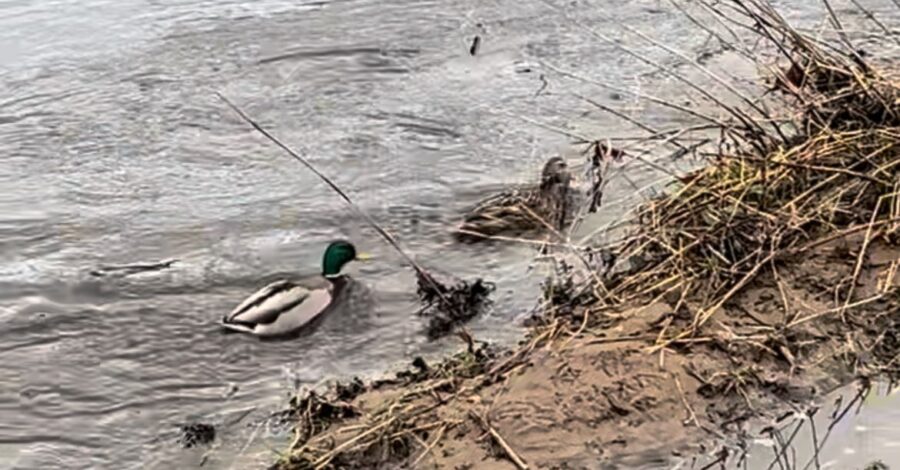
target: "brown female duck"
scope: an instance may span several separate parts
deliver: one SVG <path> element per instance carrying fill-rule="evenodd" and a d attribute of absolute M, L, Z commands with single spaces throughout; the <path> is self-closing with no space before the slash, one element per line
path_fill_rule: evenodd
<path fill-rule="evenodd" d="M 543 167 L 540 184 L 511 189 L 485 199 L 468 212 L 456 232 L 458 239 L 465 242 L 473 242 L 499 235 L 520 234 L 524 232 L 541 231 L 550 229 L 561 230 L 567 224 L 571 208 L 570 200 L 572 195 L 570 187 L 571 177 L 567 164 L 561 157 L 553 157 L 547 161 Z"/>

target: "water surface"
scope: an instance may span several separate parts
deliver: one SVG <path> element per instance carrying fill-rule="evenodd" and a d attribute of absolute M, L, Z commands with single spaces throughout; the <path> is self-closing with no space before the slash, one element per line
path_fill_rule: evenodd
<path fill-rule="evenodd" d="M 160 0 L 2 0 L 0 4 L 0 320 L 0 468 L 189 468 L 202 462 L 205 449 L 183 451 L 174 446 L 178 424 L 197 419 L 219 425 L 219 438 L 205 468 L 227 468 L 236 455 L 258 462 L 272 458 L 256 424 L 298 386 L 313 386 L 328 378 L 378 374 L 388 366 L 455 347 L 452 339 L 428 344 L 418 317 L 412 272 L 326 186 L 235 118 L 213 94 L 222 91 L 277 135 L 305 154 L 398 238 L 427 267 L 466 278 L 482 276 L 498 284 L 494 309 L 471 324 L 476 337 L 508 344 L 520 336 L 519 321 L 534 305 L 541 276 L 531 246 L 459 247 L 447 234 L 463 209 L 497 188 L 535 178 L 546 156 L 563 151 L 575 167 L 580 161 L 566 133 L 630 140 L 637 131 L 575 97 L 580 94 L 623 109 L 658 128 L 690 124 L 692 120 L 583 83 L 551 76 L 540 64 L 547 61 L 597 80 L 674 97 L 680 84 L 589 35 L 572 18 L 608 31 L 625 22 L 693 54 L 716 49 L 668 5 L 652 0 L 582 2 L 339 0 L 314 1 Z M 351 271 L 368 289 L 351 312 L 328 318 L 314 335 L 291 342 L 263 343 L 241 335 L 223 335 L 215 322 L 270 275 L 287 272 L 315 273 L 325 244 L 334 238 L 348 238 L 378 259 Z M 636 162 L 620 168 L 606 195 L 619 203 L 590 222 L 596 227 L 614 219 L 644 195 L 636 191 L 667 176 Z M 170 269 L 131 276 L 91 276 L 97 266 L 179 259 Z M 636 42 L 630 47 L 670 65 L 678 61 L 650 45 Z M 477 34 L 483 39 L 477 56 L 469 56 L 469 44 Z M 750 80 L 754 69 L 734 66 Z"/>

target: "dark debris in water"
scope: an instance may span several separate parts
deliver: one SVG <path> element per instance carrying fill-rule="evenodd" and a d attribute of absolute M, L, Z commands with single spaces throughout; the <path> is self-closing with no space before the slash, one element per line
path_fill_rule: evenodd
<path fill-rule="evenodd" d="M 90 275 L 97 277 L 102 277 L 112 275 L 126 276 L 141 273 L 165 270 L 169 268 L 175 263 L 180 261 L 176 259 L 153 263 L 141 263 L 125 265 L 111 265 L 101 266 L 94 270 L 90 271 Z"/>
<path fill-rule="evenodd" d="M 338 399 L 344 401 L 350 401 L 360 394 L 365 391 L 366 388 L 364 383 L 358 377 L 354 377 L 352 380 L 346 383 L 340 383 L 335 384 L 335 394 Z"/>
<path fill-rule="evenodd" d="M 288 409 L 283 414 L 282 418 L 287 419 L 295 423 L 295 428 L 304 440 L 324 430 L 333 422 L 359 416 L 359 411 L 353 406 L 339 398 L 334 400 L 310 390 L 306 394 L 296 396 L 290 400 Z M 359 394 L 365 389 L 361 382 L 357 379 L 349 384 L 343 385 L 343 390 L 336 390 L 336 393 L 342 393 L 346 396 L 350 396 L 350 392 Z"/>
<path fill-rule="evenodd" d="M 312 390 L 303 396 L 298 396 L 291 399 L 289 405 L 289 409 L 292 416 L 304 416 L 313 421 L 321 423 L 325 423 L 340 419 L 352 418 L 358 415 L 358 411 L 352 406 L 348 404 L 339 402 L 332 402 Z"/>
<path fill-rule="evenodd" d="M 215 439 L 216 433 L 215 427 L 211 424 L 203 423 L 198 423 L 185 424 L 180 426 L 181 434 L 180 442 L 183 447 L 188 448 L 192 448 L 198 445 L 205 445 L 210 443 Z"/>
<path fill-rule="evenodd" d="M 589 160 L 589 170 L 591 182 L 589 213 L 596 213 L 602 205 L 604 183 L 604 179 L 610 162 L 614 161 L 618 162 L 628 155 L 622 150 L 613 146 L 608 142 L 597 140 L 588 144 L 587 153 Z"/>
<path fill-rule="evenodd" d="M 411 364 L 413 367 L 396 373 L 396 379 L 400 381 L 404 381 L 408 383 L 414 383 L 426 379 L 430 376 L 431 370 L 425 361 L 420 357 L 415 357 Z"/>
<path fill-rule="evenodd" d="M 412 366 L 419 370 L 426 371 L 429 369 L 429 368 L 425 360 L 420 357 L 416 356 L 412 362 Z"/>
<path fill-rule="evenodd" d="M 477 55 L 478 51 L 479 51 L 481 42 L 481 37 L 477 35 L 473 38 L 473 39 L 471 44 L 469 50 L 470 55 L 473 56 Z"/>
<path fill-rule="evenodd" d="M 863 470 L 890 470 L 890 468 L 885 464 L 881 461 L 880 460 L 872 462 L 865 466 Z"/>
<path fill-rule="evenodd" d="M 490 294 L 495 290 L 495 285 L 480 278 L 473 281 L 460 280 L 449 286 L 436 280 L 433 276 L 419 271 L 418 276 L 418 295 L 425 306 L 418 314 L 429 319 L 427 330 L 428 337 L 433 340 L 453 333 L 457 327 L 469 321 L 480 313 L 491 304 Z"/>

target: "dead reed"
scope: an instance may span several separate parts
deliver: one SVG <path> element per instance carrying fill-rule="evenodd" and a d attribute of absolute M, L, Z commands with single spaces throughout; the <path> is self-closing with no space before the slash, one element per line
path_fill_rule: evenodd
<path fill-rule="evenodd" d="M 676 4 L 684 13 L 744 57 L 755 57 L 745 42 L 748 35 L 765 42 L 779 57 L 778 66 L 770 67 L 774 107 L 727 86 L 745 107 L 721 104 L 726 118 L 708 115 L 656 97 L 640 97 L 689 114 L 720 130 L 718 142 L 703 147 L 709 166 L 674 179 L 668 192 L 643 204 L 636 211 L 624 238 L 605 246 L 580 250 L 580 267 L 593 270 L 576 280 L 574 264 L 558 262 L 556 276 L 547 285 L 540 317 L 519 349 L 500 354 L 479 346 L 465 333 L 468 349 L 433 369 L 423 365 L 390 383 L 377 405 L 351 420 L 323 418 L 310 397 L 305 412 L 296 413 L 298 436 L 276 467 L 285 469 L 369 468 L 390 462 L 419 464 L 455 427 L 480 427 L 500 451 L 496 454 L 522 469 L 528 465 L 480 413 L 453 413 L 446 404 L 471 397 L 481 388 L 501 380 L 522 366 L 535 348 L 551 346 L 558 338 L 588 334 L 596 327 L 623 320 L 618 312 L 659 299 L 689 313 L 689 322 L 666 322 L 639 336 L 596 339 L 600 342 L 643 341 L 654 352 L 722 341 L 707 334 L 711 319 L 761 274 L 777 276 L 776 265 L 799 262 L 814 249 L 835 240 L 852 236 L 863 237 L 850 277 L 834 285 L 834 308 L 806 317 L 786 316 L 781 325 L 749 335 L 732 335 L 733 341 L 759 345 L 792 363 L 804 334 L 797 327 L 826 316 L 852 326 L 876 341 L 862 342 L 848 333 L 842 352 L 861 375 L 888 372 L 899 378 L 900 317 L 894 313 L 900 302 L 889 281 L 875 297 L 859 299 L 854 290 L 868 247 L 875 241 L 900 242 L 900 84 L 879 72 L 855 49 L 846 34 L 835 47 L 797 31 L 764 0 L 698 2 L 710 24 Z M 697 378 L 709 394 L 732 394 L 752 409 L 751 391 L 763 382 L 752 365 Z M 584 212 L 599 210 L 610 159 L 630 157 L 602 139 L 580 139 L 590 145 L 594 187 Z M 853 317 L 855 308 L 887 300 L 883 313 L 864 320 Z M 693 423 L 700 426 L 680 381 L 675 383 Z M 678 150 L 700 151 L 696 145 L 675 142 Z M 562 76 L 583 79 L 561 69 L 548 67 Z M 372 384 L 368 389 L 376 393 L 383 384 Z M 624 93 L 628 90 L 597 83 Z"/>
<path fill-rule="evenodd" d="M 611 249 L 618 261 L 611 274 L 588 289 L 603 305 L 615 305 L 655 297 L 687 298 L 695 319 L 685 331 L 673 332 L 675 338 L 694 336 L 727 301 L 773 263 L 801 258 L 805 252 L 837 234 L 864 232 L 867 240 L 896 235 L 900 159 L 900 84 L 881 76 L 853 50 L 844 51 L 824 48 L 792 28 L 768 5 L 758 0 L 732 2 L 782 54 L 784 68 L 776 70 L 774 82 L 784 96 L 783 106 L 793 118 L 778 125 L 782 136 L 752 132 L 723 132 L 717 150 L 706 154 L 711 163 L 708 167 L 676 178 L 667 194 L 640 206 L 633 221 L 633 230 Z M 854 282 L 849 282 L 843 297 L 849 305 Z"/>

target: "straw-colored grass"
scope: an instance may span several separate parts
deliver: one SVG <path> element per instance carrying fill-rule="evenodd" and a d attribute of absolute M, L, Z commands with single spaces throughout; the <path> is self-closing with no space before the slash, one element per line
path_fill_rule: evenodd
<path fill-rule="evenodd" d="M 900 155 L 900 84 L 880 75 L 854 52 L 827 51 L 793 29 L 763 1 L 734 2 L 761 28 L 760 34 L 771 39 L 784 54 L 785 67 L 775 73 L 776 88 L 786 96 L 784 107 L 793 111 L 793 118 L 785 122 L 760 124 L 772 129 L 763 135 L 737 121 L 737 131 L 725 132 L 717 150 L 709 154 L 711 165 L 676 179 L 668 193 L 640 207 L 633 222 L 634 230 L 620 242 L 606 249 L 613 251 L 619 262 L 613 275 L 587 289 L 601 305 L 617 305 L 660 295 L 688 299 L 695 318 L 688 329 L 677 334 L 678 339 L 695 334 L 731 298 L 772 263 L 795 259 L 837 234 L 842 236 L 864 231 L 866 240 L 896 236 Z M 840 295 L 850 302 L 854 281 Z"/>
<path fill-rule="evenodd" d="M 606 325 L 620 321 L 619 310 L 665 298 L 676 310 L 687 309 L 693 320 L 677 324 L 667 321 L 640 337 L 601 338 L 597 341 L 649 341 L 654 352 L 678 342 L 683 348 L 712 341 L 705 333 L 711 318 L 763 273 L 777 275 L 775 265 L 801 262 L 809 251 L 842 237 L 857 236 L 863 239 L 851 277 L 833 286 L 835 307 L 814 316 L 786 318 L 776 331 L 765 331 L 742 340 L 781 350 L 791 362 L 793 329 L 824 316 L 842 319 L 848 310 L 884 298 L 895 298 L 896 292 L 888 286 L 874 298 L 859 299 L 854 290 L 868 248 L 874 240 L 897 243 L 900 220 L 900 84 L 882 75 L 849 47 L 828 47 L 794 29 L 763 0 L 730 0 L 727 16 L 719 3 L 702 5 L 724 27 L 752 29 L 781 56 L 781 67 L 773 70 L 773 94 L 781 95 L 786 118 L 777 121 L 755 104 L 745 111 L 729 106 L 730 119 L 722 125 L 720 142 L 707 152 L 709 166 L 673 180 L 669 192 L 639 207 L 627 233 L 619 242 L 604 247 L 606 258 L 616 261 L 576 282 L 564 262 L 558 279 L 547 288 L 545 314 L 519 349 L 497 356 L 477 348 L 468 336 L 469 349 L 435 369 L 426 370 L 393 391 L 380 405 L 348 423 L 309 412 L 297 414 L 298 436 L 277 466 L 281 468 L 355 468 L 378 462 L 418 461 L 468 416 L 438 416 L 435 410 L 498 380 L 521 366 L 535 348 L 568 344 L 567 338 L 589 333 L 597 322 Z M 753 371 L 733 370 L 711 376 L 707 384 L 722 393 L 735 393 L 749 401 L 746 389 L 752 386 Z M 870 346 L 880 371 L 894 371 L 899 344 L 890 335 Z M 522 469 L 526 464 L 480 414 L 475 420 L 506 458 Z M 871 320 L 882 328 L 897 327 L 888 315 Z M 698 419 L 685 399 L 694 423 Z"/>

